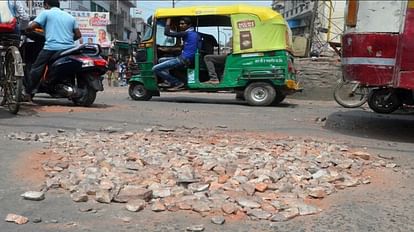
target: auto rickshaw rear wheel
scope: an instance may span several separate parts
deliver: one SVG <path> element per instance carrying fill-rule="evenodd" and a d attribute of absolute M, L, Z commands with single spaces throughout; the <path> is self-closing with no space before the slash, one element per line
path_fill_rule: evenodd
<path fill-rule="evenodd" d="M 392 89 L 384 88 L 380 88 L 382 89 L 373 89 L 370 93 L 368 97 L 368 104 L 369 106 L 374 112 L 379 113 L 388 114 L 393 112 L 399 108 L 402 104 L 398 97 Z"/>
<path fill-rule="evenodd" d="M 253 82 L 248 85 L 244 91 L 244 96 L 248 104 L 254 106 L 267 106 L 271 104 L 275 99 L 276 95 L 276 91 L 274 87 L 269 83 L 265 82 Z"/>
<path fill-rule="evenodd" d="M 130 83 L 129 89 L 129 93 L 130 97 L 134 100 L 142 100 L 146 101 L 151 99 L 152 98 L 152 94 L 147 90 L 143 84 L 139 83 Z"/>
<path fill-rule="evenodd" d="M 276 96 L 274 100 L 271 104 L 271 105 L 275 106 L 281 103 L 286 97 L 286 95 L 282 93 L 283 92 L 277 89 L 276 90 Z"/>

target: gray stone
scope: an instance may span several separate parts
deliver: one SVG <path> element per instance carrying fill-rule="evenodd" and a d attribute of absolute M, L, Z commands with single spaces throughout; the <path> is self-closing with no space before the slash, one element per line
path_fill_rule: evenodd
<path fill-rule="evenodd" d="M 193 211 L 201 213 L 202 212 L 207 212 L 211 210 L 208 203 L 206 202 L 201 201 L 197 201 L 192 204 L 192 209 Z"/>
<path fill-rule="evenodd" d="M 165 132 L 173 132 L 176 130 L 173 128 L 160 127 L 159 129 L 158 127 L 158 131 Z"/>
<path fill-rule="evenodd" d="M 325 169 L 321 169 L 316 172 L 317 173 L 312 174 L 312 178 L 315 179 L 319 179 L 323 177 L 328 176 L 328 173 Z"/>
<path fill-rule="evenodd" d="M 109 204 L 112 200 L 112 197 L 109 191 L 105 190 L 100 190 L 96 192 L 96 195 L 95 199 L 96 201 L 101 203 L 105 203 Z"/>
<path fill-rule="evenodd" d="M 226 219 L 222 216 L 214 216 L 216 217 L 212 217 L 211 220 L 212 223 L 215 224 L 221 225 L 224 224 L 225 220 Z"/>
<path fill-rule="evenodd" d="M 129 211 L 133 212 L 137 212 L 145 208 L 146 202 L 143 200 L 134 200 L 132 201 L 127 203 L 126 205 L 126 209 Z"/>
<path fill-rule="evenodd" d="M 45 195 L 44 192 L 30 191 L 28 191 L 21 195 L 25 200 L 40 201 L 45 199 Z"/>
<path fill-rule="evenodd" d="M 260 204 L 255 201 L 243 198 L 239 198 L 238 200 L 237 198 L 237 202 L 240 206 L 250 208 L 260 208 Z"/>
<path fill-rule="evenodd" d="M 155 130 L 152 128 L 145 128 L 144 131 L 147 132 L 152 132 Z"/>
<path fill-rule="evenodd" d="M 46 187 L 49 189 L 56 189 L 60 187 L 59 179 L 55 178 L 50 178 L 52 179 L 47 179 L 46 182 Z"/>
<path fill-rule="evenodd" d="M 245 183 L 241 185 L 241 187 L 248 195 L 252 196 L 254 194 L 255 190 L 255 185 L 254 185 L 250 183 Z"/>
<path fill-rule="evenodd" d="M 233 203 L 224 203 L 221 208 L 222 208 L 222 211 L 227 214 L 232 214 L 236 212 L 237 210 L 236 204 L 235 206 Z"/>
<path fill-rule="evenodd" d="M 204 231 L 205 227 L 204 229 L 204 225 L 192 225 L 194 226 L 190 226 L 186 228 L 186 231 L 193 232 L 199 232 Z"/>
<path fill-rule="evenodd" d="M 297 206 L 299 211 L 299 215 L 303 216 L 308 215 L 316 214 L 322 211 L 318 208 L 314 206 L 305 204 L 300 204 L 298 205 Z"/>
<path fill-rule="evenodd" d="M 127 185 L 122 188 L 117 196 L 118 199 L 123 199 L 134 200 L 139 199 L 143 200 L 148 201 L 151 199 L 152 195 L 152 190 L 150 190 L 143 188 L 140 186 L 131 185 Z"/>
<path fill-rule="evenodd" d="M 152 197 L 155 198 L 163 198 L 171 196 L 171 190 L 169 189 L 154 189 L 152 192 Z"/>
<path fill-rule="evenodd" d="M 151 209 L 152 211 L 157 212 L 161 212 L 166 210 L 166 208 L 165 204 L 159 201 L 156 201 L 152 204 Z"/>
<path fill-rule="evenodd" d="M 278 213 L 274 214 L 270 219 L 272 222 L 281 222 L 286 221 L 289 219 L 282 213 Z"/>
<path fill-rule="evenodd" d="M 71 197 L 74 202 L 87 202 L 88 200 L 88 195 L 86 193 L 82 192 L 75 192 L 71 194 Z"/>
<path fill-rule="evenodd" d="M 91 207 L 85 206 L 87 207 L 83 207 L 79 208 L 79 211 L 82 212 L 89 212 L 93 210 L 93 208 Z"/>
<path fill-rule="evenodd" d="M 42 222 L 42 221 L 41 217 L 35 217 L 30 220 L 34 223 L 38 223 Z"/>
<path fill-rule="evenodd" d="M 193 183 L 188 185 L 188 189 L 194 192 L 202 192 L 208 190 L 209 186 L 210 186 L 209 184 Z"/>
<path fill-rule="evenodd" d="M 251 216 L 258 219 L 265 220 L 269 219 L 272 215 L 271 213 L 264 211 L 260 209 L 252 209 L 254 210 L 249 210 L 247 211 L 247 215 Z"/>

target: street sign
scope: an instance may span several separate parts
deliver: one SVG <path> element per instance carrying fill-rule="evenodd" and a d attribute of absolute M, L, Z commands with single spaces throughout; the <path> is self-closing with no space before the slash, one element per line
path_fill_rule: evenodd
<path fill-rule="evenodd" d="M 141 10 L 143 9 L 137 8 L 131 8 L 130 10 L 130 14 L 131 18 L 142 18 L 143 11 Z"/>

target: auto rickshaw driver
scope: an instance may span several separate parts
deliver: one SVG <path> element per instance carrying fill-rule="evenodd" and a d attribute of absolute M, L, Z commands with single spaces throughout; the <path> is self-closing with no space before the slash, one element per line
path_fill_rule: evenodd
<path fill-rule="evenodd" d="M 191 19 L 188 17 L 182 17 L 179 22 L 179 27 L 180 31 L 178 32 L 171 31 L 170 27 L 171 23 L 171 19 L 167 17 L 164 33 L 167 36 L 179 38 L 183 38 L 183 47 L 180 55 L 175 57 L 164 57 L 159 60 L 159 64 L 155 65 L 152 69 L 156 75 L 162 78 L 169 86 L 171 91 L 180 90 L 184 88 L 185 84 L 175 77 L 170 74 L 169 70 L 179 67 L 188 66 L 194 62 L 195 55 L 197 51 L 199 36 L 192 26 Z M 170 52 L 172 50 L 162 49 L 159 50 L 166 52 Z"/>

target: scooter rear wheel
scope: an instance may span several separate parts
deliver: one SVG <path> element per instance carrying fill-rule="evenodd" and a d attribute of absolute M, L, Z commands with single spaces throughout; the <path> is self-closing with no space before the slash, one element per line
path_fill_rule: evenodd
<path fill-rule="evenodd" d="M 94 102 L 96 98 L 97 94 L 97 91 L 94 89 L 88 86 L 87 88 L 86 86 L 86 91 L 87 91 L 83 97 L 74 99 L 72 101 L 77 105 L 86 107 L 91 106 Z"/>

